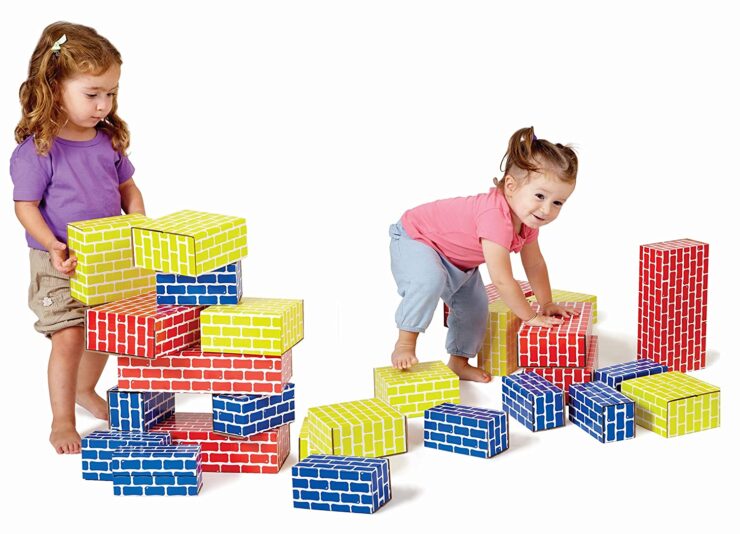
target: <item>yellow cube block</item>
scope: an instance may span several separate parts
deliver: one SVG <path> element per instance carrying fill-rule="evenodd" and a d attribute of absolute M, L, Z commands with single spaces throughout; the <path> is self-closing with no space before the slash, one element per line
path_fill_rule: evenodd
<path fill-rule="evenodd" d="M 460 403 L 459 377 L 441 361 L 419 363 L 406 370 L 400 370 L 393 367 L 374 368 L 374 393 L 376 398 L 385 402 L 407 417 L 422 417 L 426 409 L 446 402 L 455 403 Z"/>
<path fill-rule="evenodd" d="M 75 275 L 70 278 L 71 296 L 77 300 L 89 306 L 93 306 L 124 299 L 151 291 L 155 288 L 155 276 L 153 271 L 134 266 L 131 244 L 131 228 L 138 224 L 145 224 L 152 219 L 140 214 L 125 215 L 73 222 L 68 225 L 68 246 L 70 253 L 76 255 L 77 263 Z"/>
<path fill-rule="evenodd" d="M 197 276 L 235 262 L 247 255 L 247 226 L 244 218 L 193 211 L 183 210 L 149 222 L 136 225 L 132 230 L 135 265 L 149 269 L 190 276 Z"/>

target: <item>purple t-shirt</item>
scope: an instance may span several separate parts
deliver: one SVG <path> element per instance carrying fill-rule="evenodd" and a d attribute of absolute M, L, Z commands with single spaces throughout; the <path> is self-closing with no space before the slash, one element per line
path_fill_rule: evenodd
<path fill-rule="evenodd" d="M 59 241 L 67 243 L 67 223 L 77 221 L 121 215 L 121 200 L 119 186 L 133 176 L 134 168 L 129 159 L 114 150 L 107 134 L 98 129 L 96 137 L 88 141 L 73 141 L 55 138 L 47 156 L 37 155 L 32 136 L 25 139 L 13 152 L 10 164 L 10 173 L 14 184 L 13 199 L 17 201 L 40 201 L 39 209 L 48 226 Z M 29 247 L 41 250 L 46 249 L 26 232 L 26 237 Z"/>

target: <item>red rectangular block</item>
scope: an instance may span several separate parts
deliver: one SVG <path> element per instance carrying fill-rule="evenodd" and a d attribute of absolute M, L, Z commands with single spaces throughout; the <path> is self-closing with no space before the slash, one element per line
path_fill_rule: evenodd
<path fill-rule="evenodd" d="M 194 445 L 201 445 L 203 470 L 208 472 L 277 473 L 290 453 L 290 434 L 289 425 L 284 425 L 276 429 L 251 436 L 247 438 L 238 438 L 214 433 L 212 427 L 212 413 L 176 413 L 165 421 L 153 427 L 149 431 L 170 433 L 173 444 Z"/>
<path fill-rule="evenodd" d="M 288 351 L 279 357 L 259 355 L 216 353 L 203 352 L 198 345 L 150 360 L 140 358 L 118 357 L 118 388 L 123 391 L 153 391 L 218 393 L 279 394 L 292 376 L 292 350 Z M 160 374 L 148 373 L 154 368 Z"/>
<path fill-rule="evenodd" d="M 576 309 L 580 315 L 565 319 L 563 324 L 551 327 L 537 327 L 522 323 L 518 334 L 519 350 L 519 367 L 586 367 L 587 354 L 591 336 L 592 324 L 592 304 L 588 302 L 562 302 L 561 305 Z M 536 310 L 540 307 L 535 304 Z"/>
<path fill-rule="evenodd" d="M 497 289 L 493 284 L 485 285 L 486 294 L 487 293 L 489 303 L 501 299 Z M 523 293 L 525 298 L 535 295 L 528 281 L 517 281 Z M 449 307 L 444 303 L 444 308 L 443 319 L 445 328 L 448 325 Z"/>
<path fill-rule="evenodd" d="M 708 244 L 688 239 L 671 241 L 644 245 L 640 246 L 637 358 L 648 358 L 665 365 L 671 370 L 685 372 L 704 368 L 706 364 L 706 336 L 708 269 Z"/>
<path fill-rule="evenodd" d="M 527 367 L 522 370 L 525 372 L 535 372 L 564 391 L 564 400 L 567 404 L 568 398 L 568 389 L 571 384 L 590 382 L 593 379 L 594 369 L 598 368 L 598 336 L 592 334 L 589 346 L 585 367 Z"/>
<path fill-rule="evenodd" d="M 89 350 L 150 359 L 169 354 L 197 343 L 200 339 L 200 314 L 204 306 L 194 306 L 156 305 L 156 293 L 152 292 L 91 308 L 86 311 L 86 348 Z"/>

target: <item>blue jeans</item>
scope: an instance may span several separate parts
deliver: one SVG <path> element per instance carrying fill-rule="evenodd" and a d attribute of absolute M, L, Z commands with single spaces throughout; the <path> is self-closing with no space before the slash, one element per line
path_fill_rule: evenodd
<path fill-rule="evenodd" d="M 465 271 L 458 268 L 442 255 L 427 244 L 411 239 L 399 221 L 389 227 L 391 264 L 392 272 L 402 299 L 395 316 L 397 327 L 402 330 L 413 332 L 424 332 L 429 325 L 440 298 L 450 307 L 446 348 L 449 354 L 473 358 L 480 350 L 485 333 L 488 316 L 488 300 L 478 267 Z"/>

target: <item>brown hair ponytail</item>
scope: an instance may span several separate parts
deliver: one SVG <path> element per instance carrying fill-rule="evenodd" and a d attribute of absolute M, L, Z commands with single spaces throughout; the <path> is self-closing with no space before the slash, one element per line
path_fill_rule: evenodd
<path fill-rule="evenodd" d="M 569 145 L 555 144 L 543 139 L 538 139 L 535 135 L 533 127 L 518 129 L 511 137 L 509 141 L 507 151 L 502 160 L 504 176 L 511 174 L 518 178 L 522 176 L 528 177 L 530 172 L 553 173 L 559 180 L 570 184 L 575 183 L 578 167 L 578 159 L 573 149 Z M 498 187 L 503 188 L 504 179 L 494 181 Z"/>

